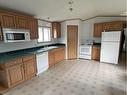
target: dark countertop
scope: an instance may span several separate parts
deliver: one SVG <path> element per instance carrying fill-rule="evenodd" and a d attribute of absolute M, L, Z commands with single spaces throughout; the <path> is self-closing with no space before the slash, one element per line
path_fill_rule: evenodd
<path fill-rule="evenodd" d="M 44 46 L 43 46 L 32 48 L 25 49 L 13 51 L 4 53 L 0 53 L 0 64 L 3 63 L 5 63 L 9 61 L 14 60 L 17 58 L 30 55 L 33 54 L 37 54 L 51 50 L 57 48 L 66 46 L 64 45 L 66 44 L 62 44 L 56 43 L 58 44 L 52 44 Z"/>
<path fill-rule="evenodd" d="M 97 47 L 101 47 L 101 43 L 93 43 L 93 46 Z"/>

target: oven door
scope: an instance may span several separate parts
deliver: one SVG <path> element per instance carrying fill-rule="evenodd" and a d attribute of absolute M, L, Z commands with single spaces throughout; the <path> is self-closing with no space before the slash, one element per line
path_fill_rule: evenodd
<path fill-rule="evenodd" d="M 90 46 L 80 46 L 80 54 L 91 55 L 92 47 Z"/>

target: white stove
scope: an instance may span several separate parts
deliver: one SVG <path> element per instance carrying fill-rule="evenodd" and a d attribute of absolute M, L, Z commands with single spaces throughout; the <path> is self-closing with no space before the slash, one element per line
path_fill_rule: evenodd
<path fill-rule="evenodd" d="M 88 59 L 90 59 L 91 61 L 92 57 L 92 47 L 93 43 L 88 43 L 80 46 L 80 51 L 79 58 Z"/>

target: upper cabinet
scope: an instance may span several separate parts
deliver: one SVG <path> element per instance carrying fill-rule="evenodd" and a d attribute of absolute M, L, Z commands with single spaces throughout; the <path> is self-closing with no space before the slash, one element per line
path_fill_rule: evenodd
<path fill-rule="evenodd" d="M 123 30 L 124 26 L 124 21 L 114 21 L 110 22 L 100 23 L 95 23 L 94 26 L 94 34 L 93 32 L 94 35 L 92 36 L 97 37 L 101 37 L 101 33 L 104 31 L 110 31 L 114 30 L 112 31 L 116 30 L 120 31 Z"/>
<path fill-rule="evenodd" d="M 103 30 L 107 31 L 112 30 L 122 30 L 124 26 L 124 22 L 122 21 L 115 21 L 111 22 L 108 22 L 103 24 Z"/>
<path fill-rule="evenodd" d="M 24 16 L 16 16 L 16 28 L 19 28 L 28 29 L 28 18 Z"/>
<path fill-rule="evenodd" d="M 30 38 L 33 39 L 38 39 L 38 24 L 36 19 L 34 19 L 30 18 L 28 22 L 29 22 L 30 35 Z"/>
<path fill-rule="evenodd" d="M 2 27 L 11 28 L 15 28 L 15 16 L 14 15 L 2 12 L 0 12 L 0 17 L 1 25 Z"/>
<path fill-rule="evenodd" d="M 94 34 L 93 32 L 94 37 L 101 37 L 101 33 L 103 32 L 103 24 L 99 23 L 95 23 L 94 26 Z"/>
<path fill-rule="evenodd" d="M 37 20 L 31 16 L 21 14 L 13 12 L 6 11 L 2 10 L 0 10 L 0 29 L 1 30 L 2 27 L 3 28 L 12 28 L 25 29 L 29 29 L 30 31 L 30 35 L 31 37 L 29 38 L 34 39 L 38 39 L 38 27 Z M 2 31 L 1 31 L 0 30 L 0 36 L 0 40 L 3 40 Z"/>
<path fill-rule="evenodd" d="M 60 38 L 61 36 L 61 23 L 59 22 L 53 22 L 52 25 L 52 37 L 55 38 Z"/>

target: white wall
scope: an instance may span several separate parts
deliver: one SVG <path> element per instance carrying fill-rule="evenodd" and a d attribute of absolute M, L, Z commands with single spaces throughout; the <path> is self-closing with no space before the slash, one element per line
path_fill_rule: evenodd
<path fill-rule="evenodd" d="M 93 38 L 93 34 L 94 28 L 93 29 L 94 25 L 93 27 L 94 23 L 106 22 L 113 21 L 124 20 L 124 22 L 126 18 L 124 17 L 95 17 L 97 18 L 90 19 L 82 22 L 82 27 L 81 38 L 81 42 L 82 44 L 86 42 L 86 40 L 87 40 L 91 39 L 97 41 L 95 42 L 99 42 L 102 40 L 99 38 Z"/>
<path fill-rule="evenodd" d="M 45 45 L 55 43 L 57 43 L 57 39 L 52 39 L 52 41 L 51 42 L 43 43 L 38 43 L 37 40 L 33 40 L 28 42 L 24 42 L 14 43 L 5 43 L 1 41 L 0 44 L 0 53 L 11 51 L 22 49 L 34 47 Z M 44 26 L 51 27 L 52 26 L 50 22 L 42 21 L 38 21 L 38 25 L 40 26 Z"/>

